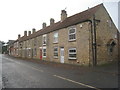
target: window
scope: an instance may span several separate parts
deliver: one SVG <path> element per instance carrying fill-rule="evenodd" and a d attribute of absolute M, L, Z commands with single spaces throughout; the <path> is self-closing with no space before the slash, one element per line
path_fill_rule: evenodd
<path fill-rule="evenodd" d="M 54 57 L 57 58 L 58 58 L 58 47 L 54 47 Z"/>
<path fill-rule="evenodd" d="M 18 56 L 18 50 L 17 48 L 16 53 Z"/>
<path fill-rule="evenodd" d="M 47 35 L 43 35 L 42 42 L 43 40 L 43 45 L 46 45 L 47 41 Z"/>
<path fill-rule="evenodd" d="M 32 55 L 31 54 L 31 49 L 29 47 L 28 52 L 28 56 Z"/>
<path fill-rule="evenodd" d="M 46 47 L 43 47 L 43 57 L 46 57 Z"/>
<path fill-rule="evenodd" d="M 37 50 L 38 49 L 34 48 L 34 56 L 38 55 L 37 54 Z"/>
<path fill-rule="evenodd" d="M 53 39 L 53 43 L 58 43 L 58 32 L 54 33 Z"/>
<path fill-rule="evenodd" d="M 110 28 L 111 26 L 112 28 L 112 21 L 111 20 L 107 20 L 107 22 Z"/>
<path fill-rule="evenodd" d="M 108 51 L 110 55 L 112 55 L 114 48 L 116 44 L 114 40 L 110 40 L 107 45 Z"/>
<path fill-rule="evenodd" d="M 69 59 L 76 59 L 76 48 L 70 48 L 69 51 Z"/>
<path fill-rule="evenodd" d="M 76 39 L 76 28 L 70 28 L 69 33 L 69 41 L 77 40 Z"/>
<path fill-rule="evenodd" d="M 30 46 L 30 40 L 28 40 L 28 46 Z"/>
<path fill-rule="evenodd" d="M 37 40 L 38 39 L 34 38 L 34 46 L 38 45 L 37 44 Z"/>

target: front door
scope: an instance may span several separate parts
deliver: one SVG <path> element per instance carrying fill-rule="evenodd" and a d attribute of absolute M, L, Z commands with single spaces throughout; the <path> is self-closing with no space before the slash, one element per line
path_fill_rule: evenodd
<path fill-rule="evenodd" d="M 42 60 L 42 48 L 40 48 L 40 60 Z"/>
<path fill-rule="evenodd" d="M 60 48 L 60 62 L 63 63 L 64 63 L 64 48 Z"/>

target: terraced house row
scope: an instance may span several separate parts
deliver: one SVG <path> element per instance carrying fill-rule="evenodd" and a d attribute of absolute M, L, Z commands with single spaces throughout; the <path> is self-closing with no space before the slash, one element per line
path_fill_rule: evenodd
<path fill-rule="evenodd" d="M 67 12 L 64 10 L 61 11 L 61 20 L 57 22 L 56 23 L 52 17 L 50 20 L 50 24 L 48 27 L 45 22 L 41 25 L 43 26 L 41 30 L 35 31 L 37 30 L 33 28 L 31 34 L 31 31 L 24 31 L 24 36 L 18 35 L 18 39 L 12 43 L 9 47 L 9 55 L 16 56 L 14 57 L 30 58 L 42 60 L 71 64 L 86 65 L 94 65 L 106 63 L 114 60 L 118 60 L 118 33 L 119 33 L 112 20 L 108 13 L 103 4 L 101 4 L 96 6 L 82 12 L 81 12 L 69 17 L 67 17 Z"/>

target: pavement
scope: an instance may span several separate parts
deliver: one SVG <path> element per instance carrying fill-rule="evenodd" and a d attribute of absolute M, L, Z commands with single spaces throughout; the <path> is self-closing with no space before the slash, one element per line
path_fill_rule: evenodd
<path fill-rule="evenodd" d="M 22 60 L 30 61 L 36 63 L 45 64 L 55 67 L 65 68 L 70 69 L 76 69 L 76 70 L 80 69 L 81 70 L 82 69 L 87 70 L 91 71 L 89 70 L 96 72 L 106 73 L 110 74 L 117 75 L 119 74 L 118 69 L 118 65 L 119 67 L 118 62 L 119 61 L 112 62 L 106 63 L 108 64 L 100 65 L 95 67 L 89 66 L 91 67 L 87 66 L 82 66 L 70 64 L 62 63 L 55 62 L 42 60 L 36 59 L 32 59 L 22 58 L 14 57 L 7 55 L 5 55 L 9 58 L 10 58 Z"/>
<path fill-rule="evenodd" d="M 96 89 L 101 88 L 117 88 L 118 86 L 118 66 L 117 62 L 110 63 L 105 65 L 94 67 L 89 67 L 74 65 L 57 63 L 53 62 L 43 61 L 32 59 L 23 59 L 19 58 L 11 57 L 7 55 L 3 55 L 2 60 L 2 78 L 3 84 L 2 86 L 6 88 L 92 88 Z"/>

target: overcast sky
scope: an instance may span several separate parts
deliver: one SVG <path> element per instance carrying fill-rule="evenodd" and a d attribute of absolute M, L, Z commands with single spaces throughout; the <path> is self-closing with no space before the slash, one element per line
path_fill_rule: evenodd
<path fill-rule="evenodd" d="M 20 35 L 23 36 L 25 30 L 30 31 L 28 30 L 32 30 L 32 28 L 36 28 L 36 30 L 40 30 L 42 27 L 42 23 L 45 22 L 46 22 L 48 26 L 50 23 L 50 18 L 54 18 L 56 23 L 58 21 L 60 20 L 61 9 L 62 10 L 66 8 L 66 9 L 68 16 L 70 16 L 85 10 L 88 9 L 89 6 L 90 8 L 101 3 L 104 3 L 105 6 L 113 20 L 116 26 L 118 26 L 118 1 L 120 1 L 120 0 L 0 0 L 0 40 L 3 41 L 7 42 L 9 40 L 16 40 L 18 36 L 18 34 L 22 34 Z"/>

